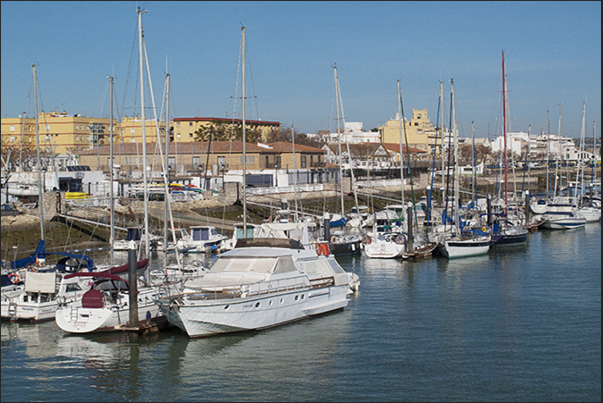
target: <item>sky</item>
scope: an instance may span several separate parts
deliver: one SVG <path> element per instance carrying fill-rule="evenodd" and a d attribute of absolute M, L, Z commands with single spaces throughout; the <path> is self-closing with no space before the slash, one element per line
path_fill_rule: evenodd
<path fill-rule="evenodd" d="M 504 50 L 508 105 L 507 130 L 557 134 L 561 116 L 561 135 L 580 138 L 583 126 L 583 108 L 586 103 L 585 137 L 593 138 L 593 122 L 599 139 L 601 129 L 601 1 L 486 2 L 269 1 L 201 2 L 153 1 L 58 2 L 1 1 L 1 117 L 34 116 L 32 64 L 37 64 L 40 109 L 80 113 L 90 117 L 109 117 L 108 76 L 115 77 L 116 117 L 131 116 L 140 110 L 138 82 L 138 8 L 145 10 L 142 21 L 154 98 L 159 113 L 164 95 L 166 70 L 170 75 L 170 117 L 241 117 L 241 27 L 245 25 L 246 119 L 277 121 L 304 134 L 337 129 L 334 95 L 334 69 L 336 65 L 345 122 L 361 122 L 367 131 L 395 118 L 399 107 L 397 80 L 400 84 L 404 117 L 411 118 L 413 109 L 425 109 L 434 126 L 438 119 L 440 80 L 444 87 L 444 125 L 449 126 L 451 83 L 454 79 L 455 114 L 460 137 L 492 138 L 502 132 L 502 54 Z"/>

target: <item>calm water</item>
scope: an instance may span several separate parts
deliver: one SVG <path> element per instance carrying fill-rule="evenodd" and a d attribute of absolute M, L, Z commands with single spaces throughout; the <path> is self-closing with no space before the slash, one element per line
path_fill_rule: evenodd
<path fill-rule="evenodd" d="M 192 340 L 177 330 L 139 337 L 122 333 L 79 336 L 63 334 L 53 321 L 32 326 L 2 322 L 1 355 L 1 401 L 430 401 L 601 401 L 601 224 L 588 224 L 587 228 L 570 232 L 542 231 L 530 234 L 527 246 L 492 250 L 488 255 L 458 260 L 430 259 L 419 262 L 369 260 L 362 257 L 339 259 L 343 266 L 360 274 L 362 286 L 344 311 L 261 332 Z"/>

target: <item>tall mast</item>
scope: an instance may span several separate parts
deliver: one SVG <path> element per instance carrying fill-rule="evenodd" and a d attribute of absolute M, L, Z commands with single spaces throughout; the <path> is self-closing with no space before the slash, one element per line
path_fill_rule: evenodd
<path fill-rule="evenodd" d="M 115 233 L 114 222 L 114 166 L 113 143 L 113 110 L 114 84 L 113 77 L 108 77 L 110 86 L 109 90 L 110 106 L 110 168 L 109 166 L 110 174 L 110 203 L 111 207 L 110 228 L 110 262 L 112 266 L 114 263 L 114 237 Z"/>
<path fill-rule="evenodd" d="M 442 142 L 440 152 L 441 150 L 441 159 L 442 161 L 441 166 L 442 192 L 443 192 L 445 188 L 444 165 L 445 161 L 444 156 L 444 148 L 445 144 L 444 139 L 444 103 L 443 86 L 443 82 L 440 80 L 439 93 L 441 105 L 440 114 L 440 129 Z"/>
<path fill-rule="evenodd" d="M 337 109 L 337 144 L 339 151 L 339 196 L 341 200 L 341 216 L 343 217 L 345 213 L 345 208 L 343 202 L 343 155 L 341 155 L 341 134 L 339 126 L 339 80 L 337 77 L 337 66 L 333 66 L 333 73 L 335 76 L 335 106 Z"/>
<path fill-rule="evenodd" d="M 454 152 L 454 204 L 453 206 L 454 210 L 455 223 L 459 229 L 460 221 L 458 205 L 459 201 L 459 181 L 458 158 L 458 136 L 456 119 L 455 114 L 454 82 L 451 78 L 451 88 L 452 110 L 452 122 L 453 128 L 452 132 L 453 136 Z"/>
<path fill-rule="evenodd" d="M 168 265 L 167 264 L 168 242 L 168 227 L 167 223 L 169 198 L 169 192 L 168 187 L 169 179 L 169 100 L 170 96 L 169 92 L 170 88 L 170 75 L 166 73 L 166 98 L 165 129 L 165 155 L 164 188 L 165 192 L 164 215 L 164 266 Z M 176 255 L 178 255 L 178 251 L 176 250 Z M 175 238 L 173 242 L 176 242 Z"/>
<path fill-rule="evenodd" d="M 555 182 L 554 191 L 554 195 L 556 198 L 557 194 L 557 185 L 559 178 L 559 169 L 558 158 L 556 158 Z M 559 145 L 559 140 L 561 136 L 561 103 L 558 103 L 559 109 L 559 119 L 558 130 L 557 141 L 558 147 Z"/>
<path fill-rule="evenodd" d="M 549 175 L 550 163 L 550 132 L 548 128 L 549 128 L 549 110 L 547 110 L 547 154 L 546 185 L 546 193 L 545 198 L 548 199 L 549 197 L 549 179 L 550 173 Z"/>
<path fill-rule="evenodd" d="M 140 79 L 141 118 L 142 124 L 143 168 L 143 184 L 144 206 L 144 228 L 145 250 L 145 256 L 150 257 L 149 234 L 148 211 L 147 182 L 147 168 L 146 145 L 146 130 L 144 87 L 143 45 L 142 14 L 147 12 L 138 8 L 139 36 L 139 57 Z"/>
<path fill-rule="evenodd" d="M 582 130 L 581 146 L 580 153 L 581 178 L 580 180 L 581 182 L 581 194 L 584 195 L 584 160 L 583 162 L 585 147 L 586 125 L 586 99 L 584 102 L 583 129 Z"/>
<path fill-rule="evenodd" d="M 472 185 L 472 199 L 474 203 L 474 208 L 477 208 L 477 198 L 476 171 L 475 149 L 474 128 L 474 121 L 471 122 L 472 128 L 472 163 L 473 167 L 472 172 L 473 172 Z"/>
<path fill-rule="evenodd" d="M 246 198 L 246 126 L 245 117 L 246 105 L 245 78 L 245 27 L 241 26 L 242 36 L 242 108 L 242 142 L 243 164 L 242 184 L 243 206 L 243 232 L 247 237 L 247 221 Z"/>
<path fill-rule="evenodd" d="M 504 158 L 504 172 L 505 176 L 504 185 L 504 191 L 505 213 L 505 217 L 507 217 L 507 211 L 508 207 L 507 200 L 507 141 L 506 118 L 506 91 L 505 70 L 504 55 L 504 51 L 502 51 L 502 76 L 503 90 L 502 88 L 503 96 L 503 134 L 504 144 L 503 148 Z"/>
<path fill-rule="evenodd" d="M 401 97 L 401 93 L 400 82 L 398 79 L 397 83 L 398 97 L 398 106 L 399 140 L 400 166 L 401 193 L 401 203 L 404 207 L 404 184 L 403 163 L 402 128 L 402 114 Z M 407 230 L 409 231 L 412 229 L 408 228 Z M 403 215 L 405 212 L 403 210 Z"/>
<path fill-rule="evenodd" d="M 37 80 L 37 74 L 36 65 L 32 63 L 33 75 L 34 99 L 35 114 L 36 132 L 37 165 L 38 175 L 38 206 L 40 218 L 40 222 L 41 240 L 45 240 L 44 232 L 43 202 L 42 201 L 43 192 L 42 188 L 43 186 L 41 172 L 42 170 L 40 152 L 39 127 L 38 105 L 37 100 L 37 89 L 38 85 Z"/>

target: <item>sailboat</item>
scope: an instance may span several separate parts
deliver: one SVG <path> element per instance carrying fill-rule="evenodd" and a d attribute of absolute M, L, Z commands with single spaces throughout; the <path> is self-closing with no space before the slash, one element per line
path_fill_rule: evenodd
<path fill-rule="evenodd" d="M 185 282 L 183 292 L 178 295 L 162 298 L 157 301 L 162 312 L 171 324 L 178 327 L 194 338 L 232 332 L 265 329 L 324 313 L 342 309 L 347 306 L 352 277 L 350 273 L 345 272 L 332 255 L 328 256 L 320 255 L 314 250 L 303 246 L 310 243 L 306 230 L 299 241 L 291 238 L 239 238 L 234 248 L 220 255 L 204 276 Z M 246 141 L 245 105 L 245 27 L 242 27 L 242 123 L 243 146 Z M 247 237 L 246 185 L 246 154 L 244 145 L 242 178 L 243 184 L 243 220 L 242 235 Z"/>
<path fill-rule="evenodd" d="M 509 219 L 507 182 L 508 167 L 507 160 L 507 139 L 506 106 L 506 76 L 505 71 L 504 50 L 502 53 L 502 77 L 503 89 L 502 93 L 503 119 L 503 139 L 504 143 L 503 147 L 504 161 L 504 211 L 503 220 L 498 220 L 493 224 L 492 233 L 492 243 L 496 245 L 518 245 L 527 243 L 528 229 L 517 223 L 513 222 Z"/>
<path fill-rule="evenodd" d="M 355 254 L 361 253 L 363 239 L 359 225 L 352 227 L 352 221 L 348 222 L 345 214 L 343 184 L 343 159 L 341 147 L 341 135 L 340 118 L 345 122 L 336 65 L 333 66 L 334 72 L 334 79 L 337 115 L 337 131 L 339 151 L 339 172 L 341 181 L 339 185 L 341 201 L 341 210 L 340 215 L 335 214 L 330 220 L 329 225 L 329 233 L 332 228 L 342 228 L 335 231 L 326 239 L 330 244 L 330 253 L 336 256 Z M 357 196 L 354 184 L 354 174 L 348 141 L 346 136 L 347 153 L 349 161 L 350 175 L 351 185 L 354 193 L 355 201 L 355 207 L 358 208 Z"/>
<path fill-rule="evenodd" d="M 404 195 L 403 156 L 402 147 L 402 123 L 403 115 L 401 101 L 401 95 L 400 84 L 398 80 L 398 115 L 399 129 L 400 161 L 401 205 L 387 205 L 383 211 L 375 213 L 375 221 L 372 234 L 365 237 L 364 244 L 365 254 L 370 258 L 395 258 L 400 257 L 408 250 L 407 245 L 407 236 L 401 229 L 405 214 Z M 386 222 L 393 220 L 401 225 L 385 230 L 379 230 L 392 226 L 387 225 L 383 226 L 376 225 L 383 221 L 383 217 L 379 219 L 378 215 L 385 216 Z"/>
<path fill-rule="evenodd" d="M 445 235 L 440 237 L 437 248 L 440 254 L 448 258 L 456 258 L 480 255 L 488 253 L 491 241 L 491 235 L 478 235 L 474 233 L 462 231 L 462 224 L 459 209 L 459 175 L 458 152 L 458 131 L 455 116 L 454 91 L 454 83 L 451 79 L 451 101 L 452 105 L 451 116 L 453 127 L 452 131 L 454 144 L 454 186 L 453 213 L 454 231 L 451 237 Z"/>
<path fill-rule="evenodd" d="M 137 324 L 139 316 L 149 320 L 160 316 L 160 309 L 155 302 L 158 298 L 178 292 L 181 284 L 178 279 L 173 280 L 165 279 L 161 282 L 153 283 L 147 269 L 149 262 L 148 258 L 136 262 L 136 270 L 130 269 L 130 263 L 101 272 L 83 273 L 73 273 L 67 277 L 72 278 L 84 278 L 92 281 L 92 287 L 77 300 L 63 304 L 57 309 L 55 321 L 61 330 L 71 333 L 85 333 L 120 330 L 125 326 Z M 143 52 L 144 44 L 142 30 L 142 15 L 144 11 L 138 8 L 139 51 L 140 68 L 141 106 L 143 137 L 143 161 L 146 161 L 146 145 L 144 101 L 144 71 Z M 148 208 L 146 169 L 143 169 L 144 177 L 145 224 L 143 233 L 147 258 L 149 255 Z M 133 252 L 132 265 L 134 265 L 136 244 L 133 239 L 129 241 L 129 254 Z M 119 272 L 129 274 L 128 281 L 118 275 Z M 143 276 L 139 276 L 138 270 L 146 270 Z"/>
<path fill-rule="evenodd" d="M 36 130 L 38 207 L 40 222 L 40 241 L 35 251 L 30 256 L 12 261 L 9 267 L 3 269 L 12 283 L 2 287 L 1 300 L 1 318 L 16 321 L 44 321 L 54 319 L 55 313 L 61 301 L 73 301 L 83 294 L 89 286 L 85 283 L 74 281 L 64 282 L 64 276 L 72 272 L 82 270 L 92 271 L 97 267 L 89 256 L 64 252 L 46 252 L 46 248 L 42 186 L 39 132 L 37 91 L 38 87 L 37 72 L 37 66 L 32 64 L 34 91 L 34 99 L 36 123 Z M 60 256 L 57 264 L 50 264 L 45 261 L 50 256 Z"/>

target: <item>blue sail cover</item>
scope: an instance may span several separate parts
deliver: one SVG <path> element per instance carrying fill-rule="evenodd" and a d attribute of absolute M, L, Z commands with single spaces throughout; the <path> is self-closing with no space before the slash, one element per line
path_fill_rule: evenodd
<path fill-rule="evenodd" d="M 332 221 L 330 221 L 330 227 L 342 227 L 346 225 L 347 221 L 344 217 L 341 217 L 340 219 Z"/>
<path fill-rule="evenodd" d="M 57 263 L 56 268 L 60 270 L 65 270 L 67 266 L 66 264 L 69 259 L 76 259 L 82 261 L 77 269 L 85 268 L 89 271 L 95 270 L 95 265 L 93 261 L 89 256 L 64 252 L 45 252 L 45 240 L 40 240 L 36 250 L 32 254 L 27 257 L 20 259 L 11 262 L 10 267 L 13 270 L 33 265 L 35 265 L 38 259 L 44 258 L 49 255 L 53 255 L 66 256 Z"/>
<path fill-rule="evenodd" d="M 11 262 L 10 266 L 12 270 L 16 270 L 20 268 L 35 264 L 39 257 L 43 257 L 42 255 L 46 253 L 45 250 L 45 240 L 40 240 L 38 245 L 34 253 L 27 257 L 13 261 Z"/>

